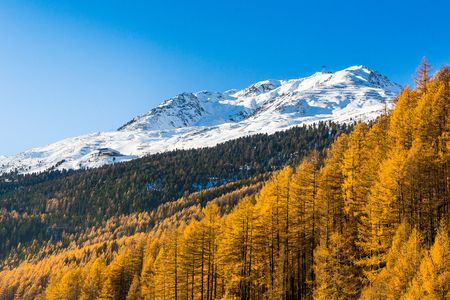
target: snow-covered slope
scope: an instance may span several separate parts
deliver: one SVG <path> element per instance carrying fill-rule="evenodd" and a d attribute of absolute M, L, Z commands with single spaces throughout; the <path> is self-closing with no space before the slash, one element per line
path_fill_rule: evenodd
<path fill-rule="evenodd" d="M 392 101 L 401 88 L 386 77 L 363 66 L 353 66 L 334 73 L 317 72 L 309 77 L 289 80 L 269 80 L 256 83 L 240 91 L 232 90 L 223 93 L 204 91 L 193 93 L 183 93 L 165 101 L 160 105 L 147 113 L 135 118 L 116 131 L 97 133 L 66 139 L 44 147 L 35 148 L 13 156 L 0 157 L 0 173 L 17 170 L 21 173 L 41 172 L 52 168 L 61 169 L 72 169 L 96 167 L 110 163 L 129 160 L 148 154 L 176 149 L 195 148 L 209 146 L 232 139 L 258 133 L 272 133 L 298 125 L 328 120 L 340 122 L 350 122 L 356 120 L 368 121 L 375 118 L 392 105 Z"/>

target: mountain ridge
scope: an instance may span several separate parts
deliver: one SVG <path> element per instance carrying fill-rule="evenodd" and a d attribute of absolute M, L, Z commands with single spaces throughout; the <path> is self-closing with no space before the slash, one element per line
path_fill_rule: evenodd
<path fill-rule="evenodd" d="M 317 72 L 307 77 L 285 80 L 265 80 L 257 82 L 241 90 L 229 90 L 222 93 L 209 91 L 189 92 L 182 93 L 164 101 L 158 106 L 126 123 L 116 131 L 94 133 L 62 140 L 46 146 L 34 148 L 13 156 L 0 157 L 0 174 L 9 172 L 28 173 L 40 172 L 52 169 L 79 169 L 97 167 L 107 164 L 130 160 L 150 154 L 178 149 L 183 149 L 213 146 L 218 143 L 244 136 L 259 133 L 272 133 L 303 124 L 310 124 L 322 121 L 351 122 L 359 120 L 366 121 L 373 120 L 385 110 L 393 106 L 392 101 L 401 88 L 383 75 L 364 66 L 353 66 L 336 72 Z"/>

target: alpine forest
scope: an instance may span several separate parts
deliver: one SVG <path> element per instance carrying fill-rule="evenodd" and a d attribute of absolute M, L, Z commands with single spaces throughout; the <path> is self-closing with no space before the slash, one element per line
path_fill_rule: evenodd
<path fill-rule="evenodd" d="M 424 59 L 416 71 L 414 88 L 405 87 L 396 98 L 392 109 L 388 108 L 374 121 L 342 124 L 323 122 L 275 133 L 250 136 L 201 149 L 179 150 L 151 155 L 131 161 L 86 170 L 70 171 L 53 170 L 30 174 L 10 173 L 1 176 L 0 192 L 0 299 L 92 300 L 96 299 L 139 300 L 287 299 L 450 299 L 450 67 L 445 66 L 433 73 Z"/>

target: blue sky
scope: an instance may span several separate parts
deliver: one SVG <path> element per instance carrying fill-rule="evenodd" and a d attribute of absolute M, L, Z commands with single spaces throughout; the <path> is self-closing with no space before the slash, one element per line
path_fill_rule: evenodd
<path fill-rule="evenodd" d="M 243 87 L 256 81 L 270 78 L 279 79 L 305 76 L 319 70 L 323 64 L 331 71 L 359 63 L 379 71 L 401 84 L 410 84 L 412 75 L 422 56 L 427 56 L 435 69 L 450 61 L 450 28 L 448 24 L 449 0 L 409 1 L 330 1 L 234 1 L 116 1 L 112 0 L 46 1 L 0 1 L 0 155 L 7 155 L 76 135 L 98 131 L 113 130 L 138 114 L 144 113 L 164 99 L 183 91 L 212 90 L 224 90 Z"/>

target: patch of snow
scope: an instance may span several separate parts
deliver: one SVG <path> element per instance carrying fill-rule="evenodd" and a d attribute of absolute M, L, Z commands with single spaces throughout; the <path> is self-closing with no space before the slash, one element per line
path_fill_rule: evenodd
<path fill-rule="evenodd" d="M 61 169 L 84 169 L 131 160 L 145 155 L 172 150 L 212 146 L 228 140 L 259 133 L 273 133 L 303 124 L 311 124 L 321 121 L 352 122 L 356 120 L 369 121 L 377 117 L 386 109 L 392 109 L 393 101 L 401 87 L 384 76 L 363 66 L 353 66 L 334 73 L 318 72 L 308 77 L 288 80 L 269 80 L 258 82 L 240 91 L 230 90 L 223 93 L 206 91 L 194 93 L 183 93 L 167 100 L 149 112 L 135 118 L 116 131 L 95 133 L 67 139 L 42 147 L 31 149 L 13 156 L 0 156 L 0 174 L 17 170 L 21 173 L 43 172 L 52 168 Z"/>

